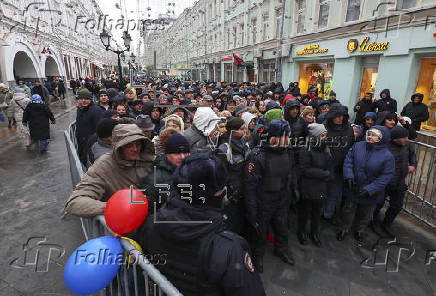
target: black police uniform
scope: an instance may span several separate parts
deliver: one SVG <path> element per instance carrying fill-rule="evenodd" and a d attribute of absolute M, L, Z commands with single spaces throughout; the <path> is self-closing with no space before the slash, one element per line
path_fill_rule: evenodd
<path fill-rule="evenodd" d="M 261 147 L 255 148 L 251 153 L 248 160 L 245 171 L 244 186 L 244 197 L 246 204 L 247 218 L 251 225 L 258 223 L 261 232 L 256 234 L 262 236 L 250 241 L 253 245 L 253 255 L 257 261 L 264 256 L 266 249 L 266 237 L 269 225 L 272 224 L 276 240 L 275 247 L 275 251 L 281 254 L 287 254 L 288 250 L 288 210 L 290 200 L 288 186 L 288 175 L 290 174 L 292 161 L 287 148 L 271 148 L 267 143 Z"/>
<path fill-rule="evenodd" d="M 172 198 L 157 213 L 156 221 L 174 221 L 174 223 L 154 223 L 154 217 L 150 216 L 135 237 L 141 245 L 149 258 L 153 257 L 160 258 L 154 262 L 157 267 L 182 294 L 187 296 L 196 295 L 200 296 L 223 295 L 265 295 L 264 289 L 259 276 L 254 268 L 246 241 L 235 233 L 225 231 L 224 217 L 221 211 L 211 207 L 192 205 L 180 199 Z M 211 223 L 193 223 L 193 221 L 211 221 Z"/>

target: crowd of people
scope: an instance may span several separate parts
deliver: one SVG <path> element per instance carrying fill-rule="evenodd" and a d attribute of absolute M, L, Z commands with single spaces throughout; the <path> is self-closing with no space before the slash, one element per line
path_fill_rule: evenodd
<path fill-rule="evenodd" d="M 22 80 L 17 80 L 15 88 L 11 89 L 4 83 L 0 83 L 0 121 L 7 121 L 9 130 L 16 126 L 18 136 L 22 139 L 26 147 L 29 148 L 35 144 L 40 152 L 46 152 L 49 143 L 50 135 L 49 120 L 53 124 L 56 122 L 48 104 L 53 100 L 65 99 L 66 88 L 63 79 L 56 78 L 51 80 L 47 80 L 44 85 L 38 80 L 26 83 Z"/>
<path fill-rule="evenodd" d="M 167 253 L 166 264 L 157 268 L 185 295 L 265 295 L 259 274 L 263 272 L 263 258 L 267 250 L 267 235 L 274 236 L 274 255 L 287 264 L 295 265 L 290 246 L 295 242 L 290 236 L 290 228 L 295 229 L 298 242 L 306 246 L 310 240 L 316 247 L 322 247 L 321 223 L 330 223 L 336 227 L 338 241 L 344 241 L 350 233 L 358 243 L 363 243 L 367 225 L 380 236 L 394 237 L 395 233 L 391 226 L 402 208 L 406 189 L 406 177 L 416 169 L 417 160 L 408 140 L 415 139 L 421 123 L 428 119 L 428 110 L 422 102 L 422 94 L 414 94 L 401 113 L 397 114 L 397 102 L 391 97 L 388 89 L 382 91 L 378 100 L 370 92 L 354 106 L 355 122 L 350 123 L 350 112 L 332 90 L 328 99 L 318 99 L 316 86 L 307 94 L 301 94 L 297 83 L 291 83 L 287 90 L 279 83 L 261 83 L 189 82 L 158 78 L 142 81 L 143 87 L 136 88 L 113 81 L 102 81 L 98 93 L 86 87 L 77 90 L 78 104 L 76 130 L 79 158 L 88 171 L 66 202 L 65 211 L 71 214 L 88 218 L 103 214 L 107 200 L 119 190 L 135 186 L 147 196 L 152 215 L 131 237 L 138 241 L 146 253 Z M 390 205 L 382 218 L 381 211 L 388 197 Z M 297 225 L 291 228 L 291 215 L 297 215 Z M 169 223 L 153 223 L 157 220 Z"/>

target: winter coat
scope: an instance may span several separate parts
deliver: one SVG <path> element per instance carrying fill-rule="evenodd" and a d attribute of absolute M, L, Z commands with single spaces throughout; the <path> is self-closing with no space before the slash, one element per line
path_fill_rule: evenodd
<path fill-rule="evenodd" d="M 355 121 L 354 123 L 359 125 L 363 123 L 363 118 L 367 112 L 375 112 L 375 107 L 374 103 L 370 100 L 367 100 L 363 99 L 356 104 L 354 108 L 354 112 L 356 112 L 356 116 Z M 359 109 L 356 107 L 360 107 Z"/>
<path fill-rule="evenodd" d="M 9 105 L 13 98 L 13 94 L 9 91 L 5 91 L 7 92 L 1 92 L 0 95 L 0 110 L 2 110 L 6 109 Z"/>
<path fill-rule="evenodd" d="M 14 88 L 19 89 L 23 89 L 25 94 L 26 94 L 26 96 L 30 98 L 32 94 L 31 95 L 31 90 L 27 85 L 23 84 L 24 85 L 18 85 Z"/>
<path fill-rule="evenodd" d="M 392 112 L 388 111 L 383 111 L 385 112 L 381 112 L 377 113 L 377 116 L 376 125 L 383 125 L 384 127 L 384 122 L 386 118 Z M 416 131 L 413 127 L 413 125 L 405 124 L 403 125 L 399 123 L 396 124 L 399 125 L 409 130 L 409 139 L 412 140 L 416 139 L 418 135 Z"/>
<path fill-rule="evenodd" d="M 390 186 L 396 187 L 402 184 L 405 184 L 405 180 L 408 174 L 408 166 L 412 166 L 416 167 L 417 165 L 416 155 L 412 147 L 408 145 L 403 146 L 391 141 L 388 147 L 390 151 L 394 157 L 395 161 L 395 172 L 393 177 L 389 185 Z"/>
<path fill-rule="evenodd" d="M 104 111 L 98 106 L 91 102 L 89 106 L 82 108 L 77 109 L 76 122 L 76 137 L 78 145 L 78 150 L 79 156 L 83 163 L 87 163 L 84 162 L 87 150 L 87 142 L 88 138 L 96 132 L 96 128 L 98 123 L 102 118 Z"/>
<path fill-rule="evenodd" d="M 33 101 L 28 104 L 23 114 L 23 124 L 28 124 L 30 132 L 31 139 L 35 141 L 40 140 L 45 140 L 50 139 L 50 133 L 49 120 L 53 123 L 56 121 L 48 105 L 43 103 L 42 101 Z"/>
<path fill-rule="evenodd" d="M 188 141 L 190 145 L 190 153 L 210 153 L 214 151 L 216 147 L 214 147 L 213 143 L 209 140 L 208 136 L 215 128 L 218 122 L 218 118 L 210 107 L 199 107 L 197 110 L 193 120 L 193 123 L 190 128 L 184 131 L 183 134 Z"/>
<path fill-rule="evenodd" d="M 325 147 L 310 147 L 310 149 L 304 149 L 300 150 L 299 155 L 300 182 L 301 196 L 304 199 L 320 201 L 326 198 L 328 190 L 329 181 L 333 175 L 332 160 L 329 150 Z"/>
<path fill-rule="evenodd" d="M 154 149 L 151 141 L 144 136 L 140 128 L 133 124 L 118 124 L 113 131 L 113 147 L 111 153 L 104 154 L 89 168 L 84 177 L 72 193 L 65 206 L 66 212 L 77 216 L 86 217 L 92 217 L 103 214 L 107 201 L 113 194 L 119 190 L 129 188 L 131 185 L 136 186 L 141 184 L 146 175 L 150 174 L 153 168 L 154 154 Z M 139 160 L 132 161 L 124 160 L 120 154 L 120 148 L 128 144 L 141 139 L 143 143 Z"/>
<path fill-rule="evenodd" d="M 24 111 L 27 106 L 31 101 L 29 97 L 27 97 L 25 93 L 16 93 L 13 98 L 8 109 L 13 107 L 14 111 L 14 115 L 16 119 L 17 122 L 22 122 L 22 119 Z"/>
<path fill-rule="evenodd" d="M 290 127 L 291 131 L 291 136 L 293 140 L 293 143 L 297 143 L 298 140 L 307 136 L 307 127 L 308 125 L 306 121 L 298 114 L 295 118 L 291 118 L 289 115 L 289 110 L 293 107 L 299 107 L 300 105 L 299 101 L 295 100 L 291 100 L 286 102 L 286 104 L 284 108 L 284 119 L 289 122 Z"/>
<path fill-rule="evenodd" d="M 111 152 L 112 148 L 112 144 L 109 142 L 104 141 L 98 138 L 97 142 L 93 143 L 90 149 L 89 148 L 88 156 L 89 166 L 93 164 L 98 158 L 107 153 Z"/>
<path fill-rule="evenodd" d="M 390 111 L 390 112 L 395 113 L 397 112 L 397 101 L 394 99 L 390 97 L 390 93 L 389 89 L 385 89 L 380 93 L 380 97 L 383 93 L 387 94 L 387 97 L 385 99 L 381 99 L 375 102 L 374 103 L 374 108 L 376 108 L 378 113 L 379 112 Z"/>
<path fill-rule="evenodd" d="M 377 204 L 383 201 L 385 189 L 394 176 L 395 170 L 395 161 L 394 157 L 387 147 L 390 140 L 390 132 L 386 127 L 380 126 L 375 126 L 375 128 L 381 131 L 383 136 L 380 142 L 374 144 L 370 144 L 366 142 L 361 142 L 355 143 L 348 153 L 344 163 L 344 167 L 343 172 L 345 180 L 349 179 L 353 180 L 355 184 L 353 190 L 346 190 L 346 196 L 353 202 L 361 204 Z M 364 190 L 369 193 L 370 197 L 365 199 L 359 198 L 358 194 Z"/>
<path fill-rule="evenodd" d="M 175 168 L 167 160 L 166 155 L 160 155 L 155 158 L 154 164 L 154 170 L 144 178 L 142 187 L 144 190 L 145 195 L 147 195 L 150 205 L 153 205 L 155 201 L 158 209 L 167 201 L 167 199 L 171 196 L 166 194 L 163 192 L 168 192 L 175 190 L 173 183 L 173 175 Z M 160 190 L 162 192 L 159 194 Z"/>
<path fill-rule="evenodd" d="M 326 143 L 330 149 L 332 157 L 333 165 L 334 172 L 336 177 L 342 177 L 343 165 L 346 156 L 349 150 L 352 146 L 354 141 L 354 132 L 351 126 L 348 121 L 349 117 L 345 107 L 341 105 L 333 105 L 328 113 L 327 112 L 325 126 L 327 130 L 327 139 Z M 335 125 L 332 119 L 339 115 L 344 115 L 344 120 L 342 125 Z"/>
<path fill-rule="evenodd" d="M 405 105 L 401 113 L 401 116 L 405 116 L 411 118 L 412 120 L 412 127 L 418 132 L 421 128 L 421 123 L 427 121 L 429 118 L 428 106 L 422 103 L 422 99 L 420 103 L 409 102 L 406 106 Z"/>
<path fill-rule="evenodd" d="M 44 103 L 45 102 L 46 104 L 50 103 L 50 95 L 49 91 L 45 86 L 41 85 L 39 86 L 34 86 L 32 89 L 31 93 L 32 95 L 36 94 L 40 95 Z"/>
<path fill-rule="evenodd" d="M 234 233 L 226 231 L 225 218 L 221 210 L 210 207 L 193 205 L 178 198 L 173 198 L 155 214 L 158 216 L 150 216 L 147 220 L 135 233 L 132 238 L 136 240 L 144 249 L 144 254 L 163 254 L 162 259 L 156 266 L 165 277 L 185 296 L 214 296 L 237 295 L 264 296 L 265 292 L 260 277 L 253 267 L 248 244 L 243 238 Z M 186 221 L 186 223 L 171 223 L 171 221 Z M 210 223 L 194 223 L 197 221 L 210 221 Z M 163 221 L 157 224 L 153 221 Z"/>

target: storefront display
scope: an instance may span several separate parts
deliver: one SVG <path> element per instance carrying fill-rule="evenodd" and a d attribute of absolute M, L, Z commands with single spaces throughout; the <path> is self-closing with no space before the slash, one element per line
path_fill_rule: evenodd
<path fill-rule="evenodd" d="M 334 63 L 320 63 L 318 64 L 300 64 L 300 73 L 299 78 L 300 89 L 302 93 L 307 93 L 309 89 L 317 89 L 319 98 L 326 99 L 328 98 L 333 87 L 333 77 Z"/>
<path fill-rule="evenodd" d="M 429 120 L 422 125 L 422 129 L 424 129 L 436 131 L 436 59 L 432 58 L 422 59 L 420 73 L 418 82 L 416 90 L 417 93 L 421 93 L 424 95 L 424 99 L 423 103 L 429 106 L 429 112 L 430 116 Z"/>
<path fill-rule="evenodd" d="M 360 99 L 364 97 L 366 93 L 374 93 L 376 88 L 376 84 L 378 75 L 378 70 L 380 57 L 378 56 L 373 56 L 369 57 L 364 57 L 362 63 L 363 72 L 362 73 L 362 79 L 360 91 L 359 98 Z"/>

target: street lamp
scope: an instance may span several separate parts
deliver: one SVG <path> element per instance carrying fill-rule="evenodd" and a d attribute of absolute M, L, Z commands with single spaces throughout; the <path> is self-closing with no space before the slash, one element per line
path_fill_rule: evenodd
<path fill-rule="evenodd" d="M 119 69 L 120 81 L 122 78 L 122 71 L 121 60 L 122 58 L 124 62 L 125 57 L 124 52 L 126 51 L 130 51 L 130 47 L 132 40 L 132 39 L 128 31 L 124 31 L 122 37 L 124 45 L 126 49 L 124 50 L 116 50 L 112 49 L 110 45 L 112 37 L 104 28 L 103 30 L 100 34 L 100 39 L 105 48 L 106 51 L 111 51 L 118 55 L 118 65 Z"/>

